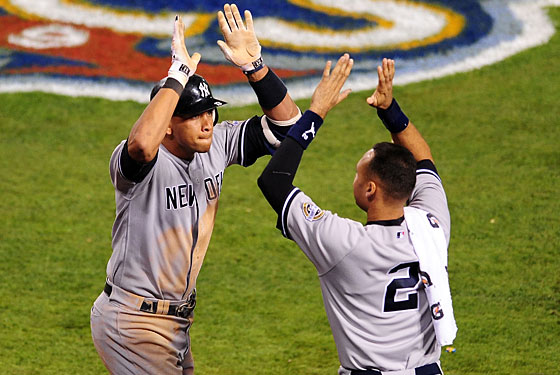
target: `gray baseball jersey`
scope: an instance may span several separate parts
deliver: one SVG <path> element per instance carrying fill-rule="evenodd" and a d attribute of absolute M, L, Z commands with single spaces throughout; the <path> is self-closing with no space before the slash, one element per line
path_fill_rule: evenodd
<path fill-rule="evenodd" d="M 321 209 L 296 187 L 287 198 L 278 224 L 285 236 L 295 241 L 315 266 L 318 272 L 325 307 L 336 345 L 341 365 L 349 369 L 377 369 L 383 371 L 410 369 L 438 361 L 441 350 L 436 340 L 428 304 L 419 276 L 418 260 L 408 235 L 407 224 L 403 217 L 397 220 L 371 222 L 365 225 Z M 449 244 L 450 218 L 444 189 L 432 163 L 428 161 L 417 173 L 417 182 L 409 203 L 410 206 L 420 208 L 433 214 L 439 221 Z"/>
<path fill-rule="evenodd" d="M 222 187 L 225 168 L 234 163 L 246 165 L 239 142 L 247 123 L 233 122 L 223 122 L 214 126 L 213 141 L 208 153 L 196 153 L 192 161 L 181 160 L 160 144 L 157 162 L 140 183 L 131 182 L 123 176 L 120 164 L 120 156 L 124 141 L 113 152 L 110 163 L 111 180 L 115 188 L 116 214 L 112 232 L 113 253 L 107 265 L 107 277 L 110 283 L 135 294 L 149 298 L 172 300 L 184 300 L 195 287 L 196 280 L 208 247 L 218 207 L 218 200 Z"/>

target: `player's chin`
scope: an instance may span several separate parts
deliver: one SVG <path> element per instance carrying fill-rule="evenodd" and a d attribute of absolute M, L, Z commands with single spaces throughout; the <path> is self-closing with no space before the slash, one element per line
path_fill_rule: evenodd
<path fill-rule="evenodd" d="M 212 141 L 212 137 L 208 137 L 210 138 L 200 138 L 197 140 L 196 151 L 200 153 L 204 153 L 209 151 L 211 147 Z"/>

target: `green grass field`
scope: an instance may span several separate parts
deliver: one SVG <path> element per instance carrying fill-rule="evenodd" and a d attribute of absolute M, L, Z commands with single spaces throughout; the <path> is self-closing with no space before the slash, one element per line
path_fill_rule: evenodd
<path fill-rule="evenodd" d="M 395 97 L 429 142 L 448 195 L 453 224 L 449 260 L 450 279 L 459 329 L 454 354 L 442 353 L 442 365 L 448 375 L 506 374 L 560 374 L 560 262 L 558 256 L 560 241 L 560 33 L 546 45 L 531 49 L 490 67 L 455 76 L 396 88 Z M 0 363 L 3 374 L 106 374 L 90 339 L 89 309 L 104 285 L 106 263 L 111 253 L 111 227 L 114 216 L 114 194 L 108 175 L 108 161 L 114 146 L 124 139 L 144 106 L 136 103 L 31 93 L 0 95 Z M 256 179 L 268 161 L 263 159 L 251 168 L 231 167 L 227 172 L 214 235 L 198 281 L 199 299 L 192 334 L 197 374 L 335 374 L 339 363 L 323 306 L 315 270 L 295 244 L 285 240 L 275 228 L 275 217 L 256 185 Z M 374 142 L 390 139 L 373 111 L 364 102 L 369 92 L 357 92 L 331 112 L 318 138 L 305 155 L 295 182 L 323 207 L 364 223 L 365 215 L 353 204 L 352 187 L 355 162 Z M 258 106 L 222 109 L 220 118 L 243 119 L 257 112 Z M 549 10 L 558 28 L 560 24 L 560 7 Z M 309 101 L 297 102 L 305 110 Z"/>

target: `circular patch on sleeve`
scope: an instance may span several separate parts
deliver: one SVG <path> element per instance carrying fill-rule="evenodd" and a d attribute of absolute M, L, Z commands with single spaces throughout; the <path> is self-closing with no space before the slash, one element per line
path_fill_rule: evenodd
<path fill-rule="evenodd" d="M 303 203 L 302 208 L 303 214 L 306 220 L 311 222 L 314 221 L 321 219 L 324 215 L 324 211 L 318 207 L 318 206 L 311 202 L 305 202 L 307 203 Z"/>

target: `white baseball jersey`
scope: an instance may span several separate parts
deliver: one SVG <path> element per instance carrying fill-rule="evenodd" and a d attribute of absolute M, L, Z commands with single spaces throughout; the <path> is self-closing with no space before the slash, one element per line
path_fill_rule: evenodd
<path fill-rule="evenodd" d="M 279 227 L 285 236 L 295 241 L 315 266 L 318 272 L 325 307 L 336 345 L 341 365 L 349 369 L 377 369 L 383 371 L 410 369 L 438 361 L 441 349 L 436 340 L 429 308 L 419 275 L 419 263 L 408 234 L 407 224 L 403 217 L 396 220 L 371 222 L 364 225 L 321 209 L 296 187 L 286 199 L 282 213 L 279 217 Z M 444 189 L 432 163 L 428 162 L 427 169 L 418 169 L 416 185 L 411 197 L 409 205 L 429 212 L 437 218 L 449 244 L 450 218 Z"/>
<path fill-rule="evenodd" d="M 124 178 L 120 164 L 120 156 L 125 140 L 114 150 L 110 163 L 111 180 L 115 188 L 116 216 L 112 232 L 113 253 L 107 265 L 107 277 L 111 284 L 143 297 L 170 300 L 184 300 L 193 289 L 209 244 L 218 207 L 218 201 L 222 187 L 225 168 L 234 163 L 247 165 L 239 142 L 247 123 L 253 121 L 260 125 L 260 119 L 256 117 L 245 122 L 222 122 L 214 127 L 212 144 L 208 153 L 196 153 L 192 161 L 183 160 L 170 153 L 164 146 L 160 145 L 156 163 L 141 182 L 136 183 Z"/>

